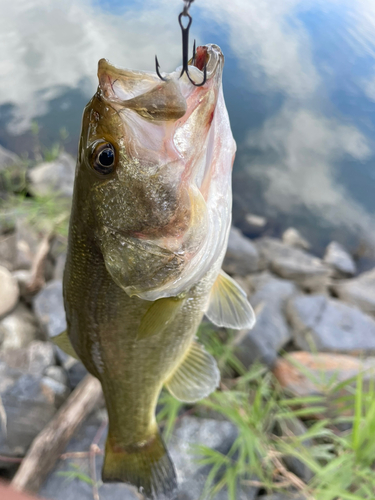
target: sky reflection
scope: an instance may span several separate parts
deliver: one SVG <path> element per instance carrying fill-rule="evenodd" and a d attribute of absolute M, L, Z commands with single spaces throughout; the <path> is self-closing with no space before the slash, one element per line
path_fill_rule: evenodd
<path fill-rule="evenodd" d="M 193 21 L 192 32 L 198 43 L 218 43 L 225 53 L 224 90 L 238 151 L 234 172 L 234 184 L 242 215 L 245 211 L 268 215 L 275 230 L 282 230 L 289 224 L 296 224 L 306 234 L 321 234 L 313 240 L 318 249 L 333 235 L 353 248 L 363 238 L 375 248 L 375 188 L 374 159 L 375 115 L 375 3 L 363 0 L 198 0 L 192 6 Z M 125 2 L 118 0 L 0 0 L 2 23 L 0 34 L 0 143 L 21 153 L 32 150 L 28 132 L 32 120 L 39 120 L 46 142 L 56 140 L 60 127 L 66 126 L 71 134 L 68 147 L 74 154 L 83 106 L 95 90 L 97 61 L 104 56 L 117 66 L 154 70 L 154 54 L 158 54 L 162 70 L 170 71 L 180 64 L 180 33 L 176 18 L 182 3 L 168 0 L 136 0 Z"/>

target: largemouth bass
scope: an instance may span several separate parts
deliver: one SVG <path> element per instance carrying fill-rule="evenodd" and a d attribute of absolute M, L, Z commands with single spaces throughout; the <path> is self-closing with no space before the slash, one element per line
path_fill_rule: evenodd
<path fill-rule="evenodd" d="M 64 297 L 68 329 L 57 340 L 58 345 L 80 358 L 90 373 L 101 381 L 109 417 L 109 426 L 102 477 L 104 481 L 123 481 L 136 485 L 148 498 L 169 497 L 176 485 L 175 471 L 159 433 L 155 417 L 157 400 L 163 385 L 181 401 L 194 402 L 208 395 L 218 386 L 220 375 L 215 361 L 194 338 L 204 313 L 215 324 L 232 328 L 253 327 L 254 315 L 245 294 L 231 278 L 220 270 L 226 249 L 231 220 L 231 171 L 235 153 L 235 146 L 223 97 L 221 82 L 224 59 L 220 47 L 209 45 L 198 48 L 195 66 L 190 66 L 190 74 L 197 80 L 202 77 L 203 64 L 207 61 L 207 82 L 201 87 L 195 87 L 177 71 L 168 75 L 165 82 L 152 73 L 117 69 L 104 60 L 99 61 L 97 92 L 84 110 L 71 215 L 68 254 L 64 277 Z"/>

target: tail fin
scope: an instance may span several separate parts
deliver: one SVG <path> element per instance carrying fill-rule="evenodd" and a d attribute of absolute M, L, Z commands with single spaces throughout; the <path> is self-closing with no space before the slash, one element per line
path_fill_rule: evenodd
<path fill-rule="evenodd" d="M 102 474 L 102 478 L 103 482 L 124 482 L 129 483 L 137 487 L 146 497 L 154 500 L 163 498 L 167 499 L 171 498 L 173 492 L 177 487 L 177 483 L 175 469 L 160 435 L 158 431 L 146 444 L 140 445 L 136 444 L 124 447 L 116 444 L 114 440 L 108 435 L 105 452 L 105 456 Z"/>

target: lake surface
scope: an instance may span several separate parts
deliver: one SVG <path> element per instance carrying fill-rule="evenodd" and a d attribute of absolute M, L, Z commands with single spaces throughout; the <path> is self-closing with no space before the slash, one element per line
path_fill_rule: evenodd
<path fill-rule="evenodd" d="M 191 7 L 192 20 L 191 37 L 196 37 L 198 44 L 217 43 L 227 57 L 223 80 L 225 97 L 238 150 L 233 173 L 234 193 L 234 222 L 250 234 L 252 230 L 244 222 L 246 213 L 267 217 L 266 233 L 278 235 L 289 226 L 296 226 L 313 244 L 315 251 L 321 253 L 329 240 L 336 239 L 353 251 L 359 248 L 375 248 L 375 0 L 196 0 Z M 154 70 L 154 55 L 158 54 L 162 71 L 171 71 L 181 64 L 181 36 L 177 18 L 183 2 L 167 0 L 0 0 L 2 19 L 0 35 L 0 144 L 20 154 L 33 155 L 36 140 L 30 129 L 38 123 L 40 143 L 48 147 L 58 140 L 64 128 L 69 134 L 63 143 L 69 152 L 76 155 L 82 109 L 95 91 L 97 62 L 103 56 L 119 67 Z"/>

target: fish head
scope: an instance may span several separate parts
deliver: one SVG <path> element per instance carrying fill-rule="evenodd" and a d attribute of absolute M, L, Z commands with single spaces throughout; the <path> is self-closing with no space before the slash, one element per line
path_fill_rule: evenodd
<path fill-rule="evenodd" d="M 95 239 L 103 255 L 106 267 L 115 282 L 129 294 L 149 300 L 178 295 L 198 281 L 223 252 L 230 224 L 231 204 L 231 170 L 235 151 L 235 147 L 222 94 L 221 82 L 224 59 L 221 50 L 215 44 L 197 48 L 195 65 L 189 65 L 189 74 L 197 82 L 201 81 L 203 65 L 207 63 L 207 82 L 201 87 L 195 87 L 179 69 L 160 80 L 155 73 L 117 69 L 104 59 L 99 62 L 98 76 L 99 82 L 98 91 L 85 109 L 80 143 L 76 188 L 82 198 L 80 203 L 93 215 Z"/>

